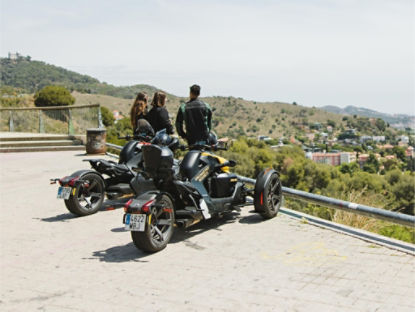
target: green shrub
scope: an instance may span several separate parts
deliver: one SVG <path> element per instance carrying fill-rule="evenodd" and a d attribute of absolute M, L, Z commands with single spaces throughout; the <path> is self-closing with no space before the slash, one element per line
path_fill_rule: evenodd
<path fill-rule="evenodd" d="M 36 93 L 34 98 L 35 100 L 34 102 L 37 107 L 58 106 L 66 106 L 74 104 L 75 99 L 65 87 L 59 86 L 55 86 L 51 85 L 45 87 Z"/>

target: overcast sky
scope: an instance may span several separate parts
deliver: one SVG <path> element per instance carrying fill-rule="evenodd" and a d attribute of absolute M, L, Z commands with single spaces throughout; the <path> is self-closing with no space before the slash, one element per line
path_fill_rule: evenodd
<path fill-rule="evenodd" d="M 6 56 L 9 51 L 29 55 L 34 59 L 61 66 L 115 85 L 150 84 L 180 96 L 186 96 L 190 85 L 196 82 L 202 86 L 202 95 L 230 95 L 258 101 L 274 101 L 295 102 L 308 106 L 336 105 L 343 107 L 349 105 L 361 106 L 384 112 L 415 114 L 415 30 L 414 21 L 415 9 L 413 0 L 224 0 L 130 0 L 107 1 L 101 0 L 60 0 L 51 1 L 1 0 L 1 56 Z"/>

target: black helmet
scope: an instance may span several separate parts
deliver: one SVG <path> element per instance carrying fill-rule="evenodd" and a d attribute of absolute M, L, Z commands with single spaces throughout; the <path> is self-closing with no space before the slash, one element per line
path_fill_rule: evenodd
<path fill-rule="evenodd" d="M 207 141 L 209 145 L 216 145 L 217 143 L 217 135 L 212 131 L 211 131 L 208 136 L 208 140 Z"/>
<path fill-rule="evenodd" d="M 164 129 L 157 132 L 152 142 L 154 144 L 166 146 L 170 144 L 172 140 L 172 138 L 166 133 L 165 129 Z"/>

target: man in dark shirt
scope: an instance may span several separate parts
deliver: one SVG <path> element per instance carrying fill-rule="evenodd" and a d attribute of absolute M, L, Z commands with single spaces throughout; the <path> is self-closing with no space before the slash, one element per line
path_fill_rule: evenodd
<path fill-rule="evenodd" d="M 193 145 L 198 143 L 203 144 L 208 144 L 208 138 L 211 128 L 212 112 L 210 106 L 206 103 L 198 99 L 201 87 L 197 85 L 190 86 L 190 100 L 186 103 L 181 104 L 176 119 L 176 129 L 178 134 L 185 139 L 186 139 L 189 145 Z M 183 123 L 185 123 L 186 132 L 183 128 Z"/>

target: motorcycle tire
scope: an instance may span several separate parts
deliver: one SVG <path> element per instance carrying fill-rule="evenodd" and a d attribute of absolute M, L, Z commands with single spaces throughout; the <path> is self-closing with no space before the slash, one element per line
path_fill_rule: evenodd
<path fill-rule="evenodd" d="M 174 230 L 175 217 L 174 216 L 174 206 L 171 198 L 167 195 L 163 194 L 157 201 L 151 210 L 151 214 L 147 216 L 147 220 L 146 227 L 144 232 L 132 231 L 131 235 L 134 245 L 141 250 L 150 253 L 158 252 L 165 248 L 169 242 L 173 234 Z"/>
<path fill-rule="evenodd" d="M 274 170 L 265 170 L 258 175 L 255 187 L 255 194 L 254 203 L 255 211 L 259 213 L 264 219 L 269 219 L 273 218 L 277 215 L 282 202 L 282 187 L 280 179 L 278 173 Z"/>
<path fill-rule="evenodd" d="M 98 174 L 92 173 L 88 173 L 82 176 L 82 180 L 88 184 L 87 188 L 83 183 L 76 186 L 75 192 L 71 194 L 68 200 L 65 200 L 65 205 L 68 210 L 72 213 L 78 216 L 84 216 L 93 214 L 97 212 L 102 206 L 104 200 L 105 194 L 105 185 L 103 179 Z"/>

